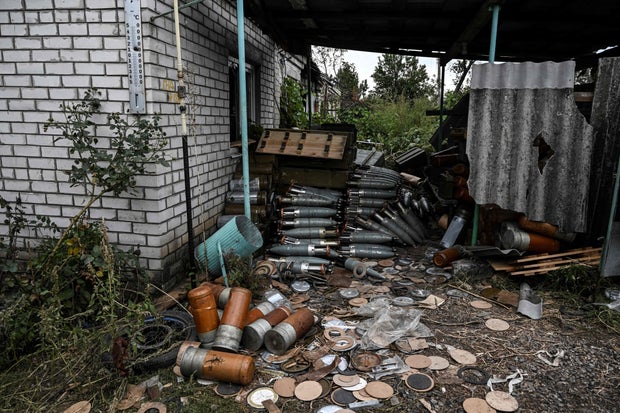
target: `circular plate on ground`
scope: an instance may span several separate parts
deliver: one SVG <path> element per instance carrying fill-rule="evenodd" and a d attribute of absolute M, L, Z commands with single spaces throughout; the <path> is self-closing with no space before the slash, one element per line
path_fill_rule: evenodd
<path fill-rule="evenodd" d="M 378 399 L 387 399 L 393 396 L 394 392 L 393 388 L 389 384 L 379 381 L 375 381 L 368 383 L 364 389 L 369 396 L 374 397 Z"/>
<path fill-rule="evenodd" d="M 361 390 L 353 391 L 353 394 L 358 400 L 363 401 L 375 400 L 377 399 L 367 394 L 364 389 Z"/>
<path fill-rule="evenodd" d="M 273 385 L 273 389 L 279 396 L 283 397 L 287 397 L 287 398 L 295 396 L 296 381 L 291 377 L 285 377 L 276 380 Z"/>
<path fill-rule="evenodd" d="M 264 409 L 262 402 L 266 400 L 271 400 L 275 403 L 280 398 L 277 394 L 272 388 L 268 387 L 260 387 L 251 391 L 247 396 L 246 400 L 249 405 L 254 408 L 260 409 Z"/>
<path fill-rule="evenodd" d="M 359 296 L 359 291 L 355 288 L 344 288 L 339 290 L 339 295 L 343 298 L 348 299 L 355 298 Z"/>
<path fill-rule="evenodd" d="M 492 318 L 491 318 L 486 320 L 485 324 L 488 329 L 495 331 L 504 331 L 508 329 L 509 329 L 509 324 L 505 321 L 500 319 Z"/>
<path fill-rule="evenodd" d="M 342 409 L 342 406 L 334 405 L 326 405 L 328 406 L 324 406 L 318 409 L 316 413 L 336 413 L 337 411 Z"/>
<path fill-rule="evenodd" d="M 330 394 L 332 387 L 331 382 L 323 378 L 318 381 L 321 385 L 322 387 L 322 392 L 319 398 L 323 398 Z"/>
<path fill-rule="evenodd" d="M 307 361 L 300 357 L 296 357 L 298 358 L 291 359 L 284 362 L 279 366 L 281 370 L 287 373 L 298 373 L 307 370 L 310 366 L 310 362 Z"/>
<path fill-rule="evenodd" d="M 414 304 L 415 302 L 413 298 L 405 296 L 400 296 L 392 299 L 392 304 L 396 306 L 410 306 Z"/>
<path fill-rule="evenodd" d="M 333 380 L 334 384 L 335 384 L 342 387 L 347 387 L 354 386 L 359 383 L 361 378 L 357 375 L 349 375 L 337 374 L 333 376 Z"/>
<path fill-rule="evenodd" d="M 477 359 L 475 355 L 465 350 L 461 349 L 453 349 L 448 352 L 452 359 L 458 363 L 465 365 L 471 365 L 476 363 Z"/>
<path fill-rule="evenodd" d="M 496 410 L 490 406 L 484 399 L 478 398 L 468 398 L 463 401 L 463 408 L 466 413 L 496 413 Z"/>
<path fill-rule="evenodd" d="M 355 307 L 359 307 L 364 305 L 368 303 L 368 300 L 364 298 L 360 297 L 359 297 L 349 300 L 348 304 Z"/>
<path fill-rule="evenodd" d="M 344 390 L 342 387 L 333 391 L 331 395 L 331 400 L 335 403 L 341 406 L 347 405 L 351 403 L 357 402 L 357 400 L 351 391 Z"/>
<path fill-rule="evenodd" d="M 446 359 L 442 357 L 438 356 L 428 356 L 431 360 L 431 364 L 428 368 L 431 370 L 443 370 L 449 367 L 449 361 Z"/>
<path fill-rule="evenodd" d="M 311 381 L 310 380 L 299 383 L 295 389 L 294 393 L 297 398 L 303 401 L 309 401 L 317 399 L 321 394 L 323 389 L 320 383 L 316 381 Z"/>
<path fill-rule="evenodd" d="M 391 259 L 385 259 L 378 261 L 379 266 L 384 267 L 391 267 L 394 265 L 394 261 Z"/>
<path fill-rule="evenodd" d="M 406 377 L 405 384 L 411 389 L 416 391 L 423 392 L 430 391 L 434 386 L 434 381 L 429 375 L 421 373 L 414 373 Z"/>
<path fill-rule="evenodd" d="M 356 412 L 350 409 L 341 409 L 339 410 L 338 410 L 334 413 L 356 413 Z"/>
<path fill-rule="evenodd" d="M 136 413 L 145 413 L 149 412 L 164 413 L 168 412 L 166 407 L 163 403 L 159 402 L 148 402 L 143 404 L 142 404 L 139 409 Z M 85 411 L 87 410 L 79 410 L 81 411 L 77 411 L 77 413 L 87 412 Z"/>
<path fill-rule="evenodd" d="M 357 341 L 353 337 L 347 336 L 343 336 L 333 341 L 331 346 L 331 350 L 339 352 L 344 351 L 349 351 L 357 346 Z"/>
<path fill-rule="evenodd" d="M 469 305 L 477 309 L 488 309 L 492 308 L 492 304 L 486 301 L 482 300 L 475 300 L 470 302 L 469 301 Z"/>
<path fill-rule="evenodd" d="M 352 356 L 351 357 L 351 366 L 360 371 L 365 372 L 371 371 L 373 367 L 380 365 L 382 362 L 382 357 L 373 352 L 359 352 Z"/>
<path fill-rule="evenodd" d="M 215 393 L 223 397 L 228 397 L 233 396 L 239 393 L 242 388 L 242 386 L 234 384 L 228 383 L 219 383 L 214 389 Z"/>
<path fill-rule="evenodd" d="M 292 290 L 298 293 L 303 293 L 309 291 L 311 287 L 309 283 L 307 281 L 299 280 L 298 281 L 294 281 L 291 285 Z"/>
<path fill-rule="evenodd" d="M 367 382 L 364 378 L 360 378 L 360 379 L 359 383 L 353 386 L 343 387 L 342 388 L 348 391 L 359 391 L 366 388 L 367 384 Z"/>
<path fill-rule="evenodd" d="M 487 393 L 485 397 L 486 402 L 493 408 L 500 411 L 505 412 L 512 412 L 518 410 L 518 403 L 516 399 L 507 392 L 499 391 L 492 391 Z"/>
<path fill-rule="evenodd" d="M 346 335 L 346 333 L 344 329 L 340 327 L 326 327 L 324 330 L 324 337 L 330 341 L 336 341 L 340 339 Z"/>
<path fill-rule="evenodd" d="M 404 361 L 409 367 L 417 369 L 422 369 L 427 368 L 432 365 L 432 361 L 429 357 L 419 354 L 411 355 L 407 357 Z"/>

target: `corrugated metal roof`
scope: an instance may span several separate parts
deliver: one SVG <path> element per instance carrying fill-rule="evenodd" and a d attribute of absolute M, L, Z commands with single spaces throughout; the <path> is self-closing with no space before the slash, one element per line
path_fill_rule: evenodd
<path fill-rule="evenodd" d="M 554 63 L 545 62 L 523 64 L 507 63 L 500 65 L 487 64 L 474 66 L 469 110 L 467 152 L 472 167 L 468 182 L 470 193 L 479 204 L 494 203 L 504 208 L 525 213 L 530 219 L 549 222 L 560 226 L 563 231 L 585 232 L 593 130 L 575 106 L 572 87 L 573 62 Z M 541 88 L 531 88 L 527 86 L 546 86 Z"/>

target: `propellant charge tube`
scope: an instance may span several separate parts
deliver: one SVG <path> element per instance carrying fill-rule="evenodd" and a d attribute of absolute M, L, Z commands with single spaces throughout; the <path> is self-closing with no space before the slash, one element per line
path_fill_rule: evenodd
<path fill-rule="evenodd" d="M 237 352 L 238 350 L 246 317 L 249 309 L 252 294 L 250 290 L 239 287 L 233 287 L 230 292 L 230 297 L 226 305 L 213 345 L 215 349 L 233 352 Z"/>
<path fill-rule="evenodd" d="M 191 310 L 193 316 L 196 329 L 202 347 L 209 347 L 213 344 L 219 324 L 219 318 L 217 310 L 217 306 L 211 287 L 202 285 L 193 289 L 188 292 L 188 299 Z"/>
<path fill-rule="evenodd" d="M 554 225 L 545 222 L 531 221 L 525 216 L 521 216 L 518 221 L 519 227 L 527 231 L 553 238 L 563 241 L 568 242 L 573 242 L 576 236 L 576 233 L 568 233 L 560 231 L 558 227 Z"/>
<path fill-rule="evenodd" d="M 263 317 L 267 314 L 275 309 L 275 307 L 270 301 L 265 301 L 260 303 L 250 310 L 247 314 L 245 321 L 244 326 L 249 324 L 258 319 Z"/>
<path fill-rule="evenodd" d="M 433 255 L 433 262 L 436 266 L 441 267 L 445 267 L 454 261 L 462 257 L 465 251 L 463 247 L 459 245 L 455 245 L 451 247 L 437 252 Z"/>
<path fill-rule="evenodd" d="M 218 308 L 224 309 L 229 298 L 231 289 L 220 284 L 205 282 L 200 285 L 205 285 L 210 287 L 212 291 Z"/>
<path fill-rule="evenodd" d="M 267 350 L 274 354 L 279 355 L 284 354 L 297 340 L 305 335 L 314 324 L 314 317 L 312 312 L 306 308 L 301 308 L 266 333 L 264 337 L 264 343 Z"/>
<path fill-rule="evenodd" d="M 242 344 L 247 350 L 254 351 L 258 350 L 263 344 L 265 334 L 274 326 L 281 322 L 291 315 L 291 310 L 285 306 L 281 306 L 276 308 L 263 317 L 258 319 L 244 327 L 242 338 Z"/>
<path fill-rule="evenodd" d="M 218 381 L 243 385 L 247 385 L 253 380 L 255 369 L 254 359 L 250 356 L 192 347 L 188 347 L 184 351 L 181 357 L 180 368 L 182 375 L 188 377 L 195 376 L 202 379 Z"/>

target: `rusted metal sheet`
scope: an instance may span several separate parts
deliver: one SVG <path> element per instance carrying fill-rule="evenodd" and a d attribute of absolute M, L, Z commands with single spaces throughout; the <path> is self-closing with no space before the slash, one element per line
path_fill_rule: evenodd
<path fill-rule="evenodd" d="M 504 208 L 525 213 L 529 219 L 548 222 L 558 226 L 564 231 L 584 232 L 587 228 L 587 206 L 591 160 L 593 130 L 576 107 L 573 96 L 574 62 L 552 62 L 488 64 L 475 65 L 472 75 L 472 87 L 469 110 L 467 152 L 472 167 L 468 183 L 470 193 L 479 204 L 494 203 Z"/>

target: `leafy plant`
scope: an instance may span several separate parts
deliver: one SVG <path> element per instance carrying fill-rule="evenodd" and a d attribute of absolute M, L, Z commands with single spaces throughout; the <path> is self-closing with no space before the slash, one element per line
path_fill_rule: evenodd
<path fill-rule="evenodd" d="M 307 125 L 306 113 L 304 110 L 304 105 L 302 96 L 304 92 L 299 82 L 287 76 L 281 86 L 280 105 L 280 128 L 290 128 L 297 127 L 302 128 Z"/>

